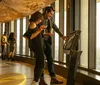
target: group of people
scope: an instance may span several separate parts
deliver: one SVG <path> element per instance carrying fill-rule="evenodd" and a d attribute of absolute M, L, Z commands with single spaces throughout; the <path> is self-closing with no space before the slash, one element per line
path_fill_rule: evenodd
<path fill-rule="evenodd" d="M 13 58 L 15 54 L 15 46 L 16 40 L 14 32 L 11 32 L 9 36 L 6 35 L 6 32 L 4 32 L 4 33 L 1 37 L 1 46 L 2 50 L 1 54 L 2 52 L 1 56 L 2 60 L 7 60 L 5 59 L 10 60 L 14 60 L 14 58 Z M 7 55 L 7 45 L 9 49 L 9 53 Z"/>
<path fill-rule="evenodd" d="M 47 84 L 44 79 L 44 75 L 45 59 L 46 56 L 47 62 L 49 74 L 51 78 L 51 82 L 49 83 L 54 84 L 61 84 L 64 82 L 62 81 L 57 79 L 56 76 L 55 72 L 54 71 L 54 67 L 52 53 L 52 36 L 53 34 L 52 29 L 56 32 L 57 32 L 60 37 L 64 40 L 66 39 L 66 36 L 65 36 L 60 32 L 58 28 L 54 22 L 53 17 L 55 11 L 53 7 L 51 6 L 49 6 L 45 8 L 43 14 L 40 12 L 36 12 L 33 14 L 31 16 L 30 21 L 29 19 L 30 23 L 28 29 L 24 34 L 23 36 L 27 39 L 28 39 L 29 43 L 29 48 L 34 52 L 35 56 L 36 64 L 35 62 L 34 75 L 34 79 L 32 83 L 32 85 L 47 85 Z"/>

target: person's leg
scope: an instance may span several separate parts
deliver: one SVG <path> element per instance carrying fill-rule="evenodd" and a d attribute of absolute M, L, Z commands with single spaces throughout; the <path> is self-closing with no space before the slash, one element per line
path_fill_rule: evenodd
<path fill-rule="evenodd" d="M 7 56 L 7 45 L 4 45 L 3 52 L 3 59 L 5 60 Z"/>
<path fill-rule="evenodd" d="M 36 57 L 34 58 L 36 59 L 34 71 L 34 80 L 32 84 L 33 85 L 39 85 L 37 84 L 41 76 L 41 74 L 44 69 L 44 53 L 42 48 L 40 47 L 38 47 L 32 50 L 34 51 Z"/>
<path fill-rule="evenodd" d="M 2 45 L 2 60 L 5 60 L 6 58 L 6 46 L 4 45 Z"/>
<path fill-rule="evenodd" d="M 35 52 L 36 59 L 35 57 L 36 61 L 34 71 L 34 80 L 37 82 L 39 79 L 43 70 L 44 70 L 44 54 L 42 52 L 38 51 L 39 52 Z"/>
<path fill-rule="evenodd" d="M 13 52 L 9 52 L 8 55 L 8 60 L 10 60 L 12 53 Z"/>
<path fill-rule="evenodd" d="M 14 61 L 15 49 L 13 46 L 12 51 L 11 60 Z"/>
<path fill-rule="evenodd" d="M 2 47 L 2 54 L 1 57 L 3 61 L 4 59 L 4 45 L 0 46 Z"/>
<path fill-rule="evenodd" d="M 44 79 L 44 71 L 43 69 L 40 80 L 39 85 L 47 85 Z M 45 64 L 45 61 L 44 62 Z"/>
<path fill-rule="evenodd" d="M 45 43 L 44 53 L 45 53 L 47 61 L 48 69 L 49 73 L 51 77 L 55 77 L 54 67 L 53 63 L 52 52 L 51 45 L 49 43 Z"/>
<path fill-rule="evenodd" d="M 44 51 L 47 59 L 47 61 L 49 73 L 51 77 L 51 84 L 62 84 L 64 82 L 62 81 L 57 80 L 54 70 L 54 67 L 52 55 L 52 49 L 50 44 L 49 43 L 45 43 L 46 46 Z"/>

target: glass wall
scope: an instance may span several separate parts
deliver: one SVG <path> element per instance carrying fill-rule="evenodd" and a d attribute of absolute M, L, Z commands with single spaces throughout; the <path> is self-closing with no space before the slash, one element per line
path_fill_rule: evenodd
<path fill-rule="evenodd" d="M 96 69 L 99 70 L 100 70 L 100 32 L 99 34 L 100 30 L 100 2 L 97 3 L 96 14 L 97 14 L 96 19 L 97 23 L 96 24 Z"/>
<path fill-rule="evenodd" d="M 81 23 L 80 21 L 81 25 L 80 24 L 81 28 L 81 50 L 83 51 L 81 57 L 80 61 L 80 65 L 87 68 L 88 66 L 88 0 L 81 0 Z"/>
<path fill-rule="evenodd" d="M 17 31 L 16 38 L 17 42 L 16 40 L 16 54 L 20 54 L 20 19 L 17 20 L 17 24 L 16 31 Z"/>
<path fill-rule="evenodd" d="M 56 0 L 55 3 L 55 23 L 59 29 L 59 0 Z M 55 45 L 55 55 L 54 59 L 57 60 L 58 60 L 59 52 L 58 54 L 59 50 L 59 36 L 55 31 L 55 42 L 56 40 Z"/>
<path fill-rule="evenodd" d="M 14 21 L 11 21 L 11 32 L 14 32 Z"/>
<path fill-rule="evenodd" d="M 80 43 L 80 47 L 83 52 L 80 59 L 80 66 L 86 67 L 87 69 L 88 65 L 88 4 L 89 6 L 88 0 L 81 0 L 80 3 L 81 1 L 80 6 L 81 6 L 80 9 L 80 14 L 79 19 L 80 17 L 80 24 L 79 22 L 80 26 L 81 34 L 80 41 L 81 39 Z M 22 22 L 20 19 L 16 20 L 16 40 L 17 38 L 16 47 L 16 54 L 26 55 L 27 54 L 31 52 L 26 52 L 27 49 L 29 51 L 28 45 L 27 44 L 26 46 L 27 42 L 22 36 L 28 28 L 27 29 L 28 24 L 27 23 L 28 19 L 24 18 L 23 18 Z M 100 3 L 98 3 L 97 6 L 97 67 L 99 70 L 100 60 L 99 62 L 100 58 L 99 60 L 100 56 L 99 52 L 100 50 L 100 43 L 99 39 L 100 41 L 99 36 L 100 36 L 99 33 L 100 30 L 98 29 L 100 28 L 99 25 L 99 17 L 100 19 L 99 15 L 100 17 L 99 11 L 100 7 L 99 9 L 100 4 L 99 6 Z M 53 46 L 55 54 L 54 56 L 54 60 L 57 60 L 58 62 L 59 58 L 59 50 L 64 48 L 60 48 L 59 46 L 60 42 L 59 44 L 59 39 L 60 39 L 58 34 L 55 31 L 54 33 L 54 48 Z M 61 0 L 56 0 L 55 3 L 55 23 L 58 27 L 58 29 L 61 23 L 58 23 L 61 21 L 58 21 L 62 18 L 60 18 L 60 14 L 61 12 L 59 10 L 60 5 L 58 4 L 60 4 L 59 1 Z M 63 3 L 64 7 L 64 28 L 59 28 L 64 30 L 64 35 L 66 35 L 67 25 L 66 20 L 67 22 L 67 9 L 66 11 L 67 7 L 66 9 L 67 5 L 66 7 L 67 3 L 66 5 L 67 1 L 66 3 L 67 0 L 64 0 L 64 5 Z M 12 21 L 11 24 L 11 32 L 15 31 L 14 28 L 15 30 L 14 26 L 15 28 L 14 23 L 14 21 Z M 61 62 L 66 62 L 66 54 L 63 54 L 65 55 L 60 57 L 64 57 L 63 61 Z M 2 32 L 3 32 L 5 28 L 5 24 L 4 22 L 1 26 L 3 30 Z M 21 52 L 20 50 L 22 46 L 22 53 L 19 52 Z M 22 43 L 19 42 L 21 42 L 20 40 L 22 39 Z M 22 25 L 24 26 L 19 26 Z M 61 44 L 63 45 L 62 42 Z M 23 30 L 20 30 L 21 29 Z"/>
<path fill-rule="evenodd" d="M 1 29 L 3 29 L 2 33 L 4 34 L 5 28 L 5 23 L 3 23 L 3 28 Z"/>
<path fill-rule="evenodd" d="M 23 42 L 22 46 L 23 44 L 23 50 L 22 55 L 26 55 L 26 39 L 22 37 L 23 41 Z M 26 31 L 26 18 L 24 16 L 23 21 L 23 35 Z"/>
<path fill-rule="evenodd" d="M 66 0 L 64 0 L 64 36 L 66 36 L 67 32 L 66 34 L 67 25 L 67 21 L 66 23 L 67 19 L 67 10 L 66 12 L 67 8 L 66 10 L 67 5 L 66 7 L 67 3 L 66 5 Z M 66 54 L 64 54 L 64 62 L 66 62 Z"/>

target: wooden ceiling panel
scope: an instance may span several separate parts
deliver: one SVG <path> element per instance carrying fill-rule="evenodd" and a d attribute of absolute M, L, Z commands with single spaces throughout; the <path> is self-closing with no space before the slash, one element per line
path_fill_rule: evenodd
<path fill-rule="evenodd" d="M 34 13 L 35 12 L 49 5 L 55 1 L 56 0 L 2 0 L 0 3 L 0 22 L 6 22 L 14 20 L 18 18 L 24 17 Z"/>

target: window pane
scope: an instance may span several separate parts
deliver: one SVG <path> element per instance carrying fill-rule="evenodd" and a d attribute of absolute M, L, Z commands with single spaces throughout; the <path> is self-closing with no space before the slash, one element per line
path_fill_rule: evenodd
<path fill-rule="evenodd" d="M 25 38 L 21 38 L 23 39 L 23 55 L 26 55 L 26 39 Z M 26 18 L 23 18 L 23 35 L 26 31 Z"/>
<path fill-rule="evenodd" d="M 64 34 L 66 37 L 66 17 L 67 19 L 66 14 L 66 0 L 64 0 Z M 64 54 L 64 62 L 66 62 L 66 54 Z"/>
<path fill-rule="evenodd" d="M 5 23 L 3 23 L 3 33 L 4 35 L 5 27 Z"/>
<path fill-rule="evenodd" d="M 83 52 L 82 53 L 80 62 L 81 66 L 88 67 L 88 0 L 81 0 L 81 49 Z"/>
<path fill-rule="evenodd" d="M 99 70 L 100 70 L 100 2 L 98 3 L 97 4 L 97 10 L 96 8 L 97 12 L 96 15 L 97 13 L 97 23 L 96 26 L 97 24 L 96 28 L 97 26 L 96 31 L 96 69 Z"/>
<path fill-rule="evenodd" d="M 20 40 L 20 19 L 18 19 L 17 22 L 17 30 L 16 41 L 17 39 L 16 44 L 16 48 L 17 46 L 16 50 L 16 54 L 20 54 L 20 42 L 19 44 Z"/>
<path fill-rule="evenodd" d="M 14 21 L 11 21 L 11 32 L 14 32 Z"/>
<path fill-rule="evenodd" d="M 59 36 L 55 31 L 55 58 L 53 59 L 58 60 L 59 52 L 58 54 L 59 50 Z M 57 26 L 58 28 L 59 26 L 59 0 L 56 0 L 55 5 L 55 23 Z"/>

